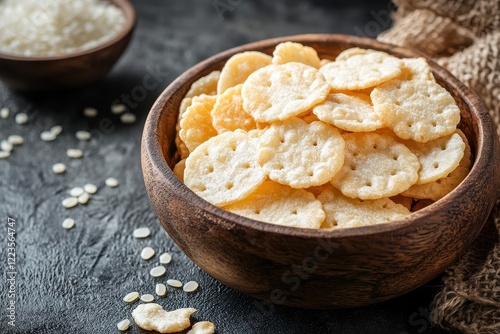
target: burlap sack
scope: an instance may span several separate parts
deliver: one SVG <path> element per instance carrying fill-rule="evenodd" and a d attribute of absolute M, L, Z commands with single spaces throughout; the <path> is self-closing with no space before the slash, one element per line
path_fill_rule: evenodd
<path fill-rule="evenodd" d="M 393 27 L 379 36 L 378 40 L 415 49 L 430 55 L 483 98 L 500 134 L 500 0 L 393 0 L 398 6 L 398 11 L 393 15 L 394 23 Z M 434 300 L 431 315 L 433 323 L 445 329 L 467 333 L 500 334 L 500 199 L 497 203 L 484 230 L 471 248 L 466 253 L 457 264 L 447 270 L 443 276 L 444 287 Z"/>

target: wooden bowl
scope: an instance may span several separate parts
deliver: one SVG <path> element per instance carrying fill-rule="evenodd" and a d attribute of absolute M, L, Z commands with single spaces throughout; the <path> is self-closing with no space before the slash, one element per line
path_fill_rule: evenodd
<path fill-rule="evenodd" d="M 127 0 L 107 0 L 122 10 L 125 16 L 125 23 L 123 28 L 117 35 L 107 42 L 90 49 L 68 54 L 53 56 L 40 56 L 28 57 L 11 55 L 0 52 L 0 80 L 13 89 L 21 91 L 45 91 L 79 87 L 97 81 L 106 75 L 124 52 L 131 38 L 136 22 L 136 14 L 133 5 Z"/>
<path fill-rule="evenodd" d="M 290 40 L 314 47 L 322 58 L 333 58 L 346 48 L 357 47 L 381 50 L 401 58 L 422 56 L 406 49 L 381 43 L 370 39 L 339 35 L 300 35 L 260 41 L 234 48 L 211 57 L 188 70 L 167 87 L 153 106 L 144 128 L 142 143 L 142 167 L 146 188 L 155 213 L 170 236 L 191 260 L 210 275 L 228 286 L 248 295 L 274 303 L 307 308 L 346 308 L 384 301 L 406 293 L 433 279 L 456 261 L 479 234 L 492 208 L 499 189 L 500 171 L 499 140 L 484 105 L 478 97 L 448 72 L 433 61 L 429 61 L 437 81 L 451 93 L 460 107 L 462 119 L 460 125 L 470 142 L 474 156 L 474 163 L 468 176 L 456 189 L 439 201 L 398 221 L 386 224 L 330 231 L 302 229 L 273 225 L 251 220 L 223 210 L 205 201 L 185 186 L 171 171 L 175 163 L 175 127 L 179 106 L 183 97 L 193 82 L 214 70 L 220 70 L 227 59 L 235 53 L 251 50 L 257 50 L 270 54 L 278 43 Z"/>

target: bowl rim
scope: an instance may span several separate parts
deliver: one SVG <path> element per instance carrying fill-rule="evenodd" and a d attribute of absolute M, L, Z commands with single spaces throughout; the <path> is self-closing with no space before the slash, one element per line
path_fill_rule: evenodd
<path fill-rule="evenodd" d="M 143 150 L 150 162 L 152 168 L 166 182 L 176 189 L 177 195 L 200 211 L 204 211 L 218 218 L 216 224 L 226 223 L 230 229 L 237 227 L 251 229 L 255 231 L 295 237 L 321 239 L 335 239 L 386 233 L 403 233 L 418 221 L 423 222 L 438 211 L 446 210 L 447 203 L 460 203 L 460 198 L 467 198 L 467 191 L 478 179 L 482 178 L 481 171 L 488 167 L 489 156 L 486 150 L 489 146 L 493 150 L 498 149 L 498 143 L 495 143 L 496 133 L 492 121 L 482 100 L 471 90 L 462 83 L 447 70 L 439 65 L 427 56 L 417 51 L 377 41 L 373 39 L 349 35 L 333 34 L 302 34 L 266 39 L 241 45 L 216 54 L 193 66 L 177 77 L 159 96 L 150 111 L 143 130 Z M 335 43 L 354 44 L 360 47 L 364 46 L 388 52 L 402 58 L 409 57 L 424 57 L 429 63 L 434 73 L 442 77 L 447 76 L 446 84 L 456 90 L 463 93 L 461 97 L 471 111 L 472 118 L 477 121 L 478 132 L 477 146 L 472 167 L 464 180 L 453 190 L 444 197 L 429 206 L 402 218 L 388 223 L 353 228 L 331 229 L 314 229 L 298 228 L 272 224 L 251 219 L 224 210 L 210 203 L 197 195 L 178 179 L 168 165 L 160 148 L 158 132 L 159 121 L 164 113 L 170 97 L 178 91 L 186 80 L 193 77 L 207 68 L 212 64 L 228 58 L 235 53 L 272 46 L 285 41 L 295 41 L 300 43 L 329 42 Z"/>
<path fill-rule="evenodd" d="M 123 13 L 125 17 L 125 21 L 121 30 L 113 37 L 105 42 L 89 49 L 63 54 L 48 56 L 25 56 L 6 53 L 0 51 L 0 59 L 21 62 L 41 62 L 63 60 L 68 60 L 95 53 L 99 51 L 107 48 L 117 43 L 126 37 L 135 28 L 137 21 L 137 15 L 134 5 L 128 0 L 104 0 L 107 2 L 119 8 Z"/>

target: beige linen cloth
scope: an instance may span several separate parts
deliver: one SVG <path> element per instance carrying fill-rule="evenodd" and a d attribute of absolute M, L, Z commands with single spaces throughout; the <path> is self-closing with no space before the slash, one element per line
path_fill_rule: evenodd
<path fill-rule="evenodd" d="M 425 53 L 432 57 L 483 98 L 500 134 L 500 0 L 393 0 L 398 7 L 397 12 L 393 14 L 394 23 L 393 27 L 378 37 L 380 41 L 412 48 Z M 444 329 L 466 333 L 500 334 L 500 202 L 497 198 L 497 203 L 490 217 L 487 225 L 471 249 L 466 252 L 459 262 L 444 273 L 443 280 L 444 288 L 435 298 L 431 312 L 431 321 Z"/>
<path fill-rule="evenodd" d="M 399 9 L 393 14 L 394 26 L 378 37 L 380 41 L 412 48 L 425 53 L 432 57 L 483 98 L 500 135 L 500 0 L 393 0 Z M 485 228 L 471 249 L 457 263 L 443 274 L 443 289 L 435 298 L 431 312 L 431 321 L 444 329 L 466 333 L 500 333 L 500 200 L 498 200 Z"/>

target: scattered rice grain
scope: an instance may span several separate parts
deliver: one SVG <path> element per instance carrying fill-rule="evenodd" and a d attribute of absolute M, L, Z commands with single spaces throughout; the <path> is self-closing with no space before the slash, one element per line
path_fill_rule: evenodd
<path fill-rule="evenodd" d="M 78 199 L 74 197 L 67 197 L 69 198 L 65 198 L 62 202 L 62 205 L 66 208 L 71 208 L 75 207 L 78 203 Z"/>
<path fill-rule="evenodd" d="M 111 105 L 111 112 L 114 114 L 120 114 L 126 111 L 127 107 L 123 104 L 115 104 Z"/>
<path fill-rule="evenodd" d="M 88 193 L 89 194 L 95 194 L 97 191 L 97 186 L 96 186 L 93 184 L 85 184 L 83 187 L 84 191 Z"/>
<path fill-rule="evenodd" d="M 89 117 L 89 118 L 96 117 L 98 113 L 97 109 L 92 107 L 87 107 L 83 109 L 83 112 L 84 116 Z"/>
<path fill-rule="evenodd" d="M 91 139 L 91 133 L 87 131 L 81 130 L 82 131 L 77 131 L 75 134 L 75 136 L 78 140 L 83 141 L 87 141 Z"/>
<path fill-rule="evenodd" d="M 69 192 L 70 196 L 74 197 L 78 197 L 84 193 L 84 189 L 80 187 L 75 187 L 69 190 Z"/>
<path fill-rule="evenodd" d="M 13 145 L 22 145 L 24 142 L 24 138 L 22 136 L 16 135 L 10 135 L 7 139 L 8 142 Z"/>
<path fill-rule="evenodd" d="M 60 174 L 65 172 L 66 170 L 66 166 L 62 163 L 57 163 L 52 166 L 52 171 L 56 174 Z"/>
<path fill-rule="evenodd" d="M 146 247 L 142 249 L 141 254 L 141 258 L 145 260 L 149 260 L 151 258 L 155 255 L 155 252 L 153 248 L 149 247 Z"/>
<path fill-rule="evenodd" d="M 51 127 L 50 132 L 56 136 L 57 136 L 62 133 L 63 129 L 62 126 L 58 125 L 56 125 Z"/>
<path fill-rule="evenodd" d="M 171 262 L 172 258 L 172 256 L 168 253 L 162 253 L 159 258 L 159 262 L 162 264 L 169 264 Z"/>
<path fill-rule="evenodd" d="M 124 319 L 117 323 L 117 326 L 118 330 L 123 331 L 129 330 L 128 329 L 130 325 L 130 321 L 128 319 Z"/>
<path fill-rule="evenodd" d="M 2 140 L 0 143 L 0 149 L 6 152 L 11 152 L 13 150 L 13 146 L 10 142 L 6 140 Z"/>
<path fill-rule="evenodd" d="M 136 122 L 136 118 L 135 114 L 129 113 L 124 113 L 120 118 L 121 122 L 127 124 L 135 123 Z"/>
<path fill-rule="evenodd" d="M 40 135 L 41 140 L 47 142 L 54 141 L 57 137 L 57 135 L 49 131 L 43 131 Z"/>
<path fill-rule="evenodd" d="M 70 158 L 72 158 L 77 159 L 82 157 L 83 155 L 83 151 L 79 149 L 68 149 L 66 152 L 67 156 Z"/>
<path fill-rule="evenodd" d="M 83 194 L 78 197 L 78 203 L 83 204 L 87 204 L 90 198 L 90 195 L 88 193 L 84 192 Z"/>
<path fill-rule="evenodd" d="M 133 232 L 133 237 L 136 238 L 145 238 L 149 236 L 150 234 L 150 229 L 147 227 L 142 227 L 135 229 Z"/>
<path fill-rule="evenodd" d="M 10 152 L 0 151 L 0 159 L 4 159 L 8 158 L 11 154 Z"/>
<path fill-rule="evenodd" d="M 16 114 L 15 118 L 15 122 L 20 125 L 26 124 L 27 123 L 29 119 L 27 114 L 21 112 L 21 113 Z"/>
<path fill-rule="evenodd" d="M 156 283 L 155 291 L 158 296 L 165 296 L 166 292 L 167 292 L 165 284 L 159 283 L 157 285 Z"/>
<path fill-rule="evenodd" d="M 62 223 L 62 227 L 65 229 L 69 229 L 73 228 L 75 224 L 75 220 L 71 218 L 65 218 Z"/>
<path fill-rule="evenodd" d="M 118 180 L 114 178 L 110 177 L 105 180 L 105 184 L 109 187 L 113 188 L 118 186 L 119 184 Z"/>
<path fill-rule="evenodd" d="M 139 292 L 134 291 L 129 293 L 123 297 L 123 301 L 128 302 L 126 303 L 131 303 L 135 301 L 139 298 Z"/>
<path fill-rule="evenodd" d="M 181 281 L 173 279 L 169 279 L 168 281 L 167 279 L 167 284 L 173 287 L 175 287 L 179 288 L 183 286 L 183 283 Z"/>
<path fill-rule="evenodd" d="M 197 282 L 193 281 L 190 281 L 185 284 L 184 283 L 183 289 L 184 291 L 189 293 L 194 292 L 198 289 L 199 285 Z"/>
<path fill-rule="evenodd" d="M 140 297 L 141 301 L 142 301 L 146 303 L 152 302 L 154 300 L 154 296 L 151 294 L 145 294 Z"/>
<path fill-rule="evenodd" d="M 163 276 L 166 272 L 166 268 L 165 267 L 160 265 L 160 266 L 155 267 L 150 270 L 150 275 L 154 277 L 159 277 Z"/>
<path fill-rule="evenodd" d="M 5 107 L 4 107 L 0 109 L 0 117 L 4 119 L 8 118 L 10 114 L 10 112 L 9 108 Z"/>

